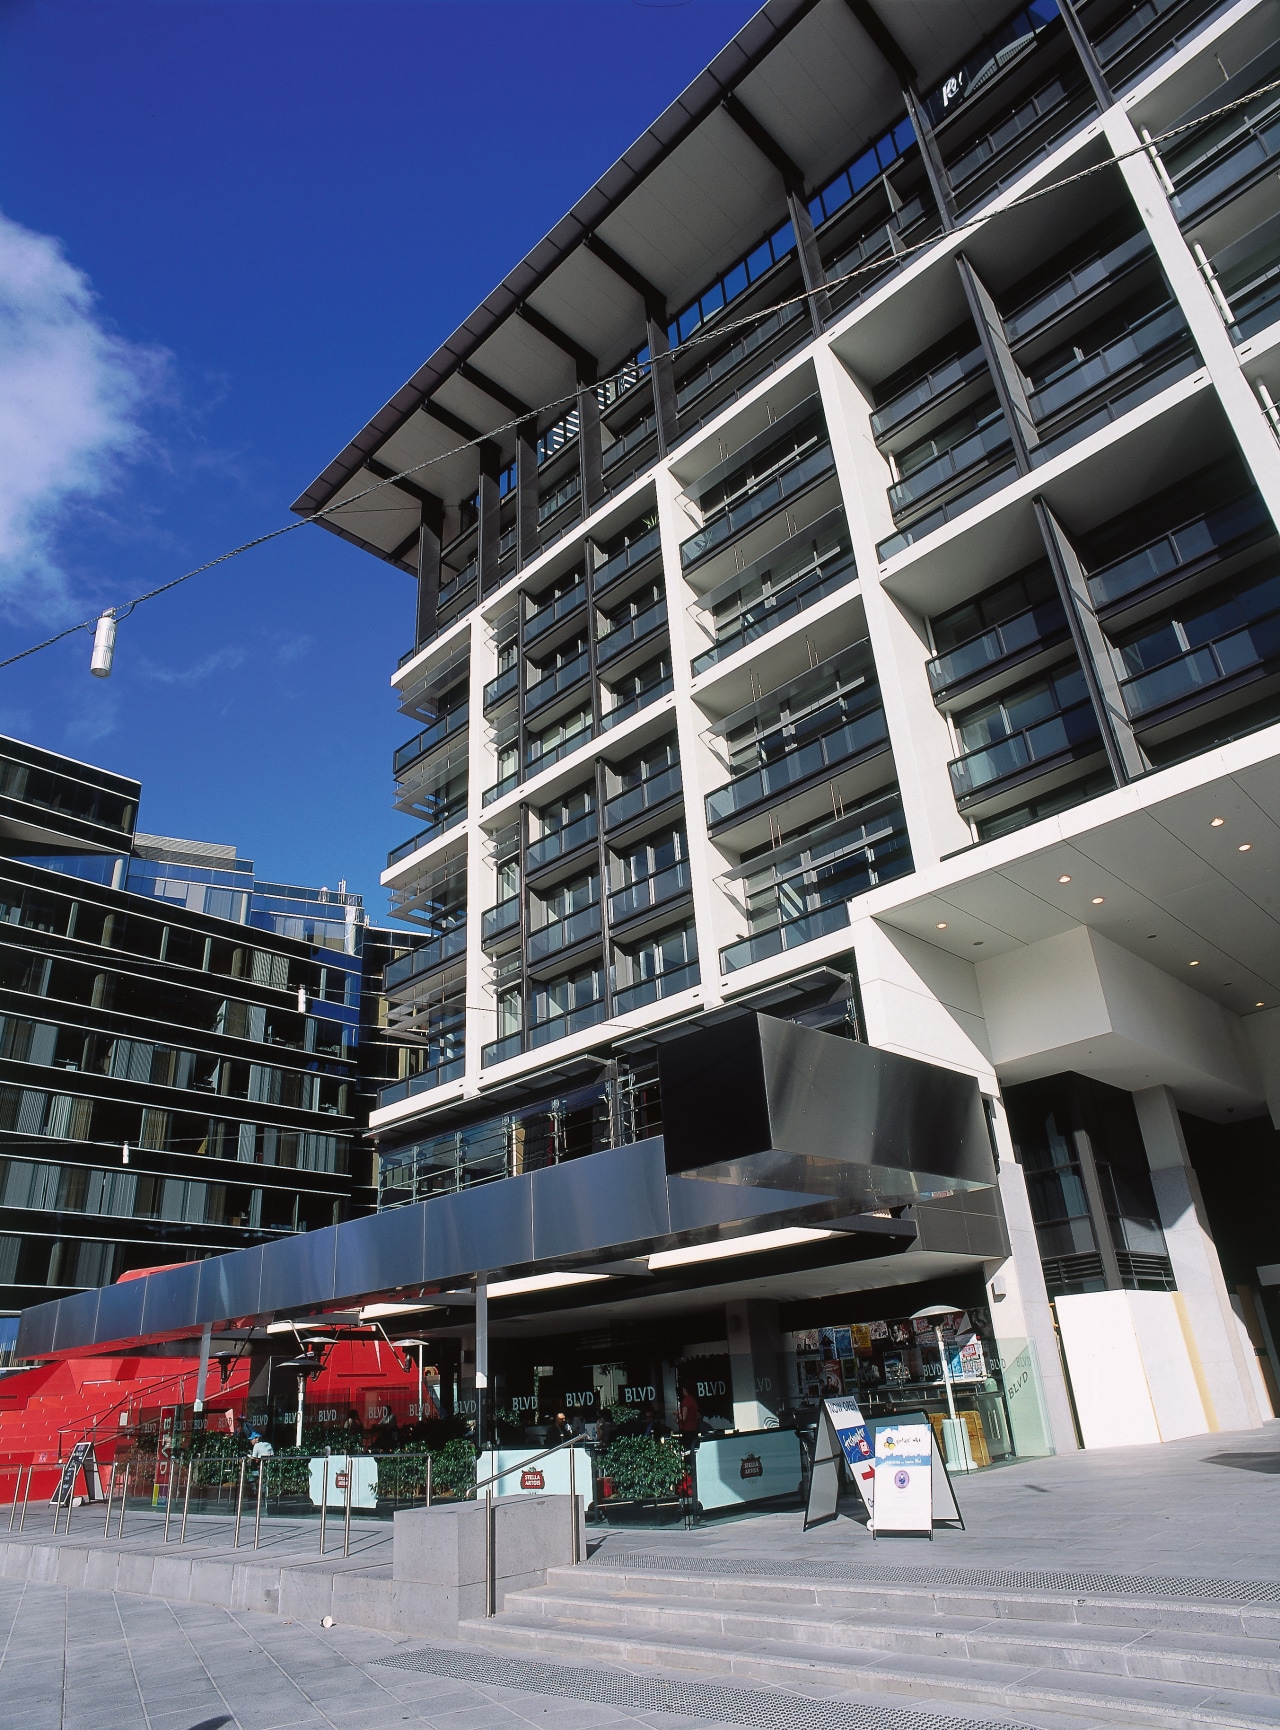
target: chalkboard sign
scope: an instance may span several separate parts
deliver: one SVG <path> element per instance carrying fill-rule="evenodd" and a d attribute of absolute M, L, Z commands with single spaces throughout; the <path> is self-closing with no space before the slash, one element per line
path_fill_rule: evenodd
<path fill-rule="evenodd" d="M 61 1476 L 50 1499 L 51 1505 L 64 1507 L 70 1504 L 74 1496 L 77 1477 L 83 1472 L 88 1502 L 98 1501 L 97 1471 L 94 1444 L 91 1440 L 77 1443 L 63 1466 Z"/>

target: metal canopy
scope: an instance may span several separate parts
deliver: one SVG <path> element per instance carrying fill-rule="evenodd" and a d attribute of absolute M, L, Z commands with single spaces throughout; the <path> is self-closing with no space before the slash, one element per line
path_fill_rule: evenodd
<path fill-rule="evenodd" d="M 899 118 L 904 101 L 887 49 L 896 43 L 926 87 L 965 57 L 1011 10 L 998 0 L 814 0 L 771 0 L 407 382 L 294 503 L 303 515 L 334 503 L 373 454 L 400 469 L 431 448 L 417 433 L 393 439 L 439 391 L 441 404 L 483 432 L 508 418 L 508 408 L 459 375 L 459 367 L 472 363 L 505 394 L 531 406 L 571 394 L 577 382 L 570 358 L 516 314 L 525 302 L 608 369 L 644 334 L 637 295 L 583 244 L 598 233 L 623 263 L 661 291 L 673 312 L 761 237 L 762 212 L 787 217 L 780 174 L 721 109 L 732 93 L 798 165 L 812 189 Z M 387 559 L 406 539 L 369 507 L 323 525 Z M 464 453 L 432 474 L 432 490 L 456 501 L 474 485 L 475 458 Z M 855 16 L 859 10 L 876 24 L 871 35 Z M 499 440 L 507 458 L 514 440 Z"/>

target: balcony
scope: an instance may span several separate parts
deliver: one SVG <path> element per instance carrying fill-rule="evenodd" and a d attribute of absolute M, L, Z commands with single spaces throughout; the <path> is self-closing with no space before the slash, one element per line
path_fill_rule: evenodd
<path fill-rule="evenodd" d="M 547 494 L 538 500 L 537 515 L 539 531 L 546 527 L 557 515 L 578 499 L 581 486 L 580 476 L 574 472 Z"/>
<path fill-rule="evenodd" d="M 930 459 L 888 489 L 889 502 L 895 517 L 923 503 L 958 480 L 994 463 L 1011 449 L 1011 436 L 1002 414 L 995 414 L 991 422 Z"/>
<path fill-rule="evenodd" d="M 822 443 L 798 460 L 791 456 L 775 471 L 758 478 L 754 477 L 745 485 L 735 501 L 712 515 L 700 530 L 680 544 L 682 569 L 687 570 L 712 554 L 834 471 L 834 459 L 824 434 Z"/>
<path fill-rule="evenodd" d="M 603 562 L 592 572 L 592 590 L 597 597 L 627 574 L 660 550 L 660 529 L 655 525 L 626 547 Z"/>
<path fill-rule="evenodd" d="M 598 831 L 596 812 L 589 811 L 571 823 L 548 833 L 531 842 L 526 852 L 526 864 L 529 871 L 538 870 L 575 851 L 597 837 Z"/>
<path fill-rule="evenodd" d="M 523 1050 L 523 1036 L 519 1031 L 483 1045 L 481 1055 L 481 1067 L 490 1067 L 519 1055 Z"/>
<path fill-rule="evenodd" d="M 631 696 L 607 711 L 601 719 L 601 730 L 606 731 L 614 728 L 671 692 L 673 688 L 673 681 L 670 672 L 666 672 L 662 677 L 638 690 Z"/>
<path fill-rule="evenodd" d="M 1280 103 L 1273 94 L 1262 101 L 1254 111 L 1230 126 L 1229 131 L 1201 149 L 1189 163 L 1183 153 L 1170 153 L 1175 192 L 1171 202 L 1176 216 L 1182 225 L 1204 217 L 1212 208 L 1240 192 L 1249 184 L 1275 173 L 1280 152 Z"/>
<path fill-rule="evenodd" d="M 585 581 L 579 580 L 575 585 L 551 601 L 545 603 L 529 613 L 525 618 L 524 635 L 526 645 L 542 635 L 555 624 L 570 615 L 585 603 L 586 593 Z"/>
<path fill-rule="evenodd" d="M 484 706 L 486 713 L 516 691 L 519 680 L 518 665 L 512 665 L 502 671 L 492 680 L 487 683 L 484 689 Z"/>
<path fill-rule="evenodd" d="M 660 597 L 642 612 L 616 626 L 598 639 L 597 650 L 597 663 L 602 666 L 615 658 L 631 646 L 641 644 L 651 637 L 667 622 L 667 610 L 665 598 Z"/>
<path fill-rule="evenodd" d="M 694 961 L 677 968 L 668 970 L 624 988 L 615 990 L 613 1000 L 615 1013 L 622 1014 L 638 1009 L 650 1003 L 673 996 L 700 983 L 700 971 L 698 962 Z"/>
<path fill-rule="evenodd" d="M 556 920 L 534 931 L 529 935 L 527 946 L 528 961 L 532 965 L 559 954 L 592 937 L 599 936 L 602 930 L 601 902 L 597 901 L 562 919 Z"/>
<path fill-rule="evenodd" d="M 677 410 L 681 415 L 735 373 L 748 368 L 753 360 L 763 358 L 763 364 L 741 381 L 739 388 L 745 388 L 786 354 L 795 343 L 803 339 L 811 328 L 807 309 L 801 301 L 794 301 L 762 319 L 704 366 L 687 377 L 676 389 Z M 781 336 L 790 337 L 790 341 L 775 347 L 775 340 Z"/>
<path fill-rule="evenodd" d="M 526 686 L 525 699 L 525 714 L 532 714 L 555 698 L 571 690 L 589 676 L 589 653 L 585 648 L 570 661 L 551 671 L 544 672 L 538 680 Z"/>
<path fill-rule="evenodd" d="M 674 764 L 655 775 L 650 776 L 606 801 L 604 809 L 604 827 L 607 834 L 647 811 L 654 809 L 682 791 L 681 770 L 679 764 Z"/>
<path fill-rule="evenodd" d="M 521 903 L 518 894 L 500 902 L 485 911 L 482 916 L 481 941 L 486 947 L 519 928 Z"/>
<path fill-rule="evenodd" d="M 883 439 L 925 410 L 954 392 L 970 379 L 985 371 L 986 363 L 983 348 L 979 344 L 966 353 L 949 357 L 920 377 L 874 412 L 871 417 L 872 430 L 877 439 Z"/>
<path fill-rule="evenodd" d="M 412 1077 L 378 1089 L 378 1107 L 383 1108 L 419 1094 L 433 1090 L 451 1081 L 461 1078 L 464 1072 L 464 1059 L 459 1056 L 422 1071 Z"/>
<path fill-rule="evenodd" d="M 848 903 L 842 900 L 812 912 L 777 924 L 747 938 L 724 947 L 720 952 L 721 974 L 727 974 L 760 961 L 771 958 L 849 925 Z"/>
<path fill-rule="evenodd" d="M 708 825 L 714 829 L 855 758 L 888 746 L 888 732 L 883 710 L 877 707 L 745 775 L 737 777 L 705 796 Z"/>
<path fill-rule="evenodd" d="M 1082 78 L 1070 74 L 1054 76 L 1013 108 L 1002 120 L 946 164 L 946 173 L 960 208 L 966 208 L 995 193 L 1003 185 L 1048 152 L 1051 147 L 1094 108 Z"/>
<path fill-rule="evenodd" d="M 901 261 L 901 253 L 895 241 L 912 244 L 924 237 L 913 232 L 927 222 L 931 233 L 938 225 L 931 197 L 927 204 L 921 196 L 913 196 L 886 220 L 859 235 L 851 244 L 845 244 L 824 271 L 833 305 L 842 311 L 883 282 Z M 878 262 L 884 266 L 878 270 L 870 268 Z"/>
<path fill-rule="evenodd" d="M 1150 236 L 1143 230 L 1111 245 L 1068 271 L 1049 287 L 1038 292 L 1003 320 L 1008 341 L 1016 345 L 1027 339 L 1102 288 L 1111 286 L 1125 277 L 1140 263 L 1151 256 Z"/>
<path fill-rule="evenodd" d="M 640 879 L 608 896 L 609 921 L 612 928 L 691 893 L 692 883 L 691 867 L 687 860 L 680 860 L 671 866 L 646 878 Z"/>
<path fill-rule="evenodd" d="M 520 773 L 518 768 L 510 771 L 489 787 L 484 790 L 482 796 L 482 806 L 487 807 L 520 785 Z"/>
<path fill-rule="evenodd" d="M 957 757 L 949 766 L 952 788 L 958 802 L 967 801 L 1014 777 L 1025 778 L 1028 771 L 1043 771 L 1086 755 L 1102 746 L 1097 721 L 1090 700 L 1084 699 L 991 744 Z"/>
<path fill-rule="evenodd" d="M 384 993 L 388 995 L 464 952 L 466 947 L 466 912 L 465 907 L 452 916 L 457 920 L 437 936 L 417 947 L 384 968 L 383 982 Z"/>
<path fill-rule="evenodd" d="M 1093 0 L 1081 9 L 1082 22 L 1112 88 L 1118 92 L 1132 84 L 1157 58 L 1174 51 L 1214 12 L 1222 10 L 1221 0 L 1123 0 L 1120 7 L 1102 0 Z"/>
<path fill-rule="evenodd" d="M 566 734 L 551 746 L 543 746 L 535 741 L 528 748 L 526 770 L 527 777 L 532 777 L 577 750 L 594 736 L 594 725 L 589 721 L 584 726 Z"/>
<path fill-rule="evenodd" d="M 464 701 L 456 708 L 439 718 L 413 738 L 397 749 L 393 758 L 393 771 L 397 776 L 432 750 L 466 726 L 468 721 L 468 704 Z"/>
<path fill-rule="evenodd" d="M 786 574 L 770 578 L 775 585 L 729 618 L 716 617 L 717 642 L 692 660 L 692 671 L 696 676 L 781 625 L 856 578 L 857 568 L 849 547 L 841 545 L 811 557 Z M 767 556 L 766 564 L 779 556 L 776 552 Z M 744 572 L 730 581 L 738 585 Z"/>
<path fill-rule="evenodd" d="M 1163 353 L 1189 348 L 1190 338 L 1180 307 L 1174 304 L 1149 312 L 1122 335 L 1106 343 L 1028 397 L 1031 414 L 1037 425 L 1048 421 L 1107 381 L 1129 372 Z"/>
<path fill-rule="evenodd" d="M 1061 603 L 1055 600 L 1030 607 L 954 648 L 936 656 L 926 664 L 931 691 L 936 699 L 949 691 L 969 684 L 984 674 L 993 673 L 1026 657 L 1030 653 L 1060 643 L 1069 636 L 1069 627 Z"/>
<path fill-rule="evenodd" d="M 535 1049 L 590 1027 L 597 1025 L 605 1019 L 605 1004 L 603 999 L 599 999 L 565 1014 L 535 1024 L 530 1028 L 529 1049 Z"/>
<path fill-rule="evenodd" d="M 1247 547 L 1268 539 L 1276 530 L 1260 494 L 1252 492 L 1204 512 L 1136 550 L 1089 574 L 1086 581 L 1094 606 L 1101 611 L 1187 574 L 1204 560 L 1220 561 Z"/>
<path fill-rule="evenodd" d="M 467 808 L 467 797 L 465 791 L 442 807 L 433 821 L 413 836 L 390 851 L 387 856 L 388 868 L 407 857 L 464 820 Z"/>
<path fill-rule="evenodd" d="M 1157 711 L 1194 699 L 1200 700 L 1274 670 L 1280 657 L 1280 607 L 1240 628 L 1223 634 L 1122 682 L 1121 689 L 1127 712 L 1134 721 L 1149 721 Z"/>

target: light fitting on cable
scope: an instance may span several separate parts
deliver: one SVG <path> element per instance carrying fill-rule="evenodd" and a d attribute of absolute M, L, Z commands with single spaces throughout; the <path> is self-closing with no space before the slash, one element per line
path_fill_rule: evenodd
<path fill-rule="evenodd" d="M 105 679 L 111 675 L 115 646 L 117 623 L 114 611 L 108 608 L 99 616 L 96 627 L 91 660 L 91 675 Z"/>

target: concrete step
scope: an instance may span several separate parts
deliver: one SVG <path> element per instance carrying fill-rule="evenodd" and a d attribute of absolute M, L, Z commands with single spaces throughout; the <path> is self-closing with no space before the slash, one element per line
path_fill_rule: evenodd
<path fill-rule="evenodd" d="M 1147 1631 L 1212 1634 L 1280 1644 L 1280 1605 L 1223 1602 L 1186 1597 L 1181 1599 L 1022 1589 L 999 1589 L 948 1584 L 917 1584 L 877 1578 L 864 1581 L 805 1578 L 798 1568 L 795 1577 L 696 1574 L 591 1564 L 588 1571 L 562 1567 L 549 1571 L 546 1590 L 578 1593 L 588 1580 L 592 1597 L 660 1600 L 780 1608 L 809 1606 L 844 1612 L 889 1612 L 918 1620 L 922 1615 L 1014 1620 Z"/>
<path fill-rule="evenodd" d="M 654 1593 L 599 1593 L 593 1580 L 561 1585 L 565 1570 L 557 1570 L 557 1586 L 519 1593 L 519 1613 L 524 1620 L 610 1631 L 614 1634 L 732 1641 L 745 1645 L 762 1640 L 866 1656 L 877 1652 L 936 1657 L 959 1662 L 994 1663 L 1232 1689 L 1280 1698 L 1280 1653 L 1271 1642 L 1236 1635 L 1183 1631 L 1176 1635 L 1136 1627 L 1080 1626 L 1027 1616 L 936 1614 L 923 1594 L 910 1616 L 899 1606 L 885 1610 L 757 1601 L 748 1605 L 724 1599 L 665 1598 Z"/>
<path fill-rule="evenodd" d="M 1031 1664 L 913 1653 L 858 1651 L 767 1638 L 633 1630 L 539 1615 L 531 1602 L 538 1593 L 511 1593 L 497 1618 L 459 1625 L 459 1638 L 488 1648 L 550 1659 L 629 1668 L 651 1668 L 735 1683 L 859 1697 L 907 1698 L 971 1717 L 978 1706 L 1014 1714 L 1027 1726 L 1071 1718 L 1083 1723 L 1141 1726 L 1146 1730 L 1280 1730 L 1280 1697 L 1200 1684 L 1038 1667 Z"/>

